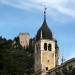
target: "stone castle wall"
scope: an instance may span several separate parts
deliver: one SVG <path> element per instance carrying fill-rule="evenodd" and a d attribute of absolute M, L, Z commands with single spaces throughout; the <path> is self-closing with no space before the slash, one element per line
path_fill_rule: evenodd
<path fill-rule="evenodd" d="M 20 33 L 19 36 L 19 40 L 22 47 L 26 47 L 29 46 L 29 42 L 30 38 L 29 33 Z"/>

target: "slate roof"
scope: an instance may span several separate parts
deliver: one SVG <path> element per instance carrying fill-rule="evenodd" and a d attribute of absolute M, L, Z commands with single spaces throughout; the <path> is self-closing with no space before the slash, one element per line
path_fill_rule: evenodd
<path fill-rule="evenodd" d="M 42 25 L 38 31 L 36 36 L 36 40 L 40 40 L 41 34 L 41 30 L 42 32 L 42 39 L 50 39 L 51 41 L 52 37 L 52 32 L 49 28 L 46 22 L 46 19 L 44 15 L 44 20 Z"/>

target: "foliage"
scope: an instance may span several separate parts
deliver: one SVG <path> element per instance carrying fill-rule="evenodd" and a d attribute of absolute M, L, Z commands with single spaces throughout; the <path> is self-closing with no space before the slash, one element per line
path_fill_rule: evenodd
<path fill-rule="evenodd" d="M 8 40 L 5 38 L 0 37 L 0 49 L 10 49 L 12 46 L 12 42 L 14 42 L 10 39 Z"/>
<path fill-rule="evenodd" d="M 22 46 L 20 45 L 19 36 L 18 36 L 14 38 L 13 42 L 15 42 L 15 44 L 11 47 L 14 49 L 22 49 Z M 15 48 L 13 47 L 16 46 Z"/>
<path fill-rule="evenodd" d="M 0 50 L 0 74 L 3 75 L 24 75 L 24 73 L 25 73 L 29 75 L 32 73 L 33 73 L 33 63 L 34 65 L 33 60 L 34 60 L 33 57 L 33 53 L 26 52 L 22 50 L 2 50 L 4 49 Z"/>
<path fill-rule="evenodd" d="M 11 48 L 11 46 L 12 40 L 6 40 L 6 39 L 1 37 L 0 40 L 0 75 L 32 75 L 34 71 L 33 69 L 34 63 L 34 52 L 33 54 L 34 50 L 34 45 L 33 47 L 34 43 L 33 45 L 32 41 L 34 39 L 30 39 L 30 43 L 29 47 L 28 47 L 25 49 L 19 49 L 21 48 L 15 49 Z M 18 41 L 16 38 L 17 43 L 18 45 Z M 1 43 L 2 40 L 3 43 Z"/>

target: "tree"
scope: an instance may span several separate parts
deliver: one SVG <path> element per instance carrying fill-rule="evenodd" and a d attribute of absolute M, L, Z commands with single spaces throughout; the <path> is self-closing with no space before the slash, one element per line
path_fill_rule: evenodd
<path fill-rule="evenodd" d="M 8 40 L 5 38 L 0 37 L 0 49 L 10 49 L 12 45 L 12 42 L 14 42 L 10 39 Z"/>
<path fill-rule="evenodd" d="M 16 43 L 15 42 L 16 49 L 22 49 L 22 46 L 20 45 L 19 36 L 18 36 L 14 38 L 14 40 Z"/>
<path fill-rule="evenodd" d="M 35 57 L 33 55 L 35 54 L 32 53 L 23 51 L 22 53 L 22 50 L 14 50 L 8 49 L 10 50 L 6 49 L 1 49 L 0 52 L 0 75 L 25 75 L 23 74 L 28 75 L 32 75 L 33 71 L 34 66 L 33 68 L 34 62 L 33 61 L 35 60 L 33 58 Z"/>
<path fill-rule="evenodd" d="M 34 71 L 34 52 L 33 54 L 34 50 L 34 46 L 33 39 L 30 39 L 30 41 L 29 48 L 28 46 L 26 50 L 23 50 L 18 47 L 18 50 L 16 50 L 12 48 L 11 49 L 12 43 L 13 41 L 10 39 L 8 40 L 4 38 L 0 37 L 0 75 L 32 75 L 32 74 Z M 17 42 L 16 46 L 18 44 L 19 46 L 19 37 L 17 37 L 13 39 Z"/>

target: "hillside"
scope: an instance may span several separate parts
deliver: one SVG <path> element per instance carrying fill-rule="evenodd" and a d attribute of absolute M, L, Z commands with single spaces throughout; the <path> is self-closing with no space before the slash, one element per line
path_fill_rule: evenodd
<path fill-rule="evenodd" d="M 30 40 L 30 46 L 26 49 L 14 49 L 10 47 L 9 48 L 9 43 L 8 45 L 4 44 L 5 42 L 4 43 L 0 45 L 0 75 L 32 75 L 33 71 L 34 72 L 33 68 L 34 64 L 34 54 L 33 56 L 34 49 L 32 48 L 34 48 Z"/>
<path fill-rule="evenodd" d="M 0 75 L 25 75 L 23 74 L 27 75 L 31 75 L 33 72 L 33 63 L 34 65 L 33 60 L 33 53 L 28 52 L 24 50 L 9 50 L 3 49 L 5 50 L 0 50 Z"/>

